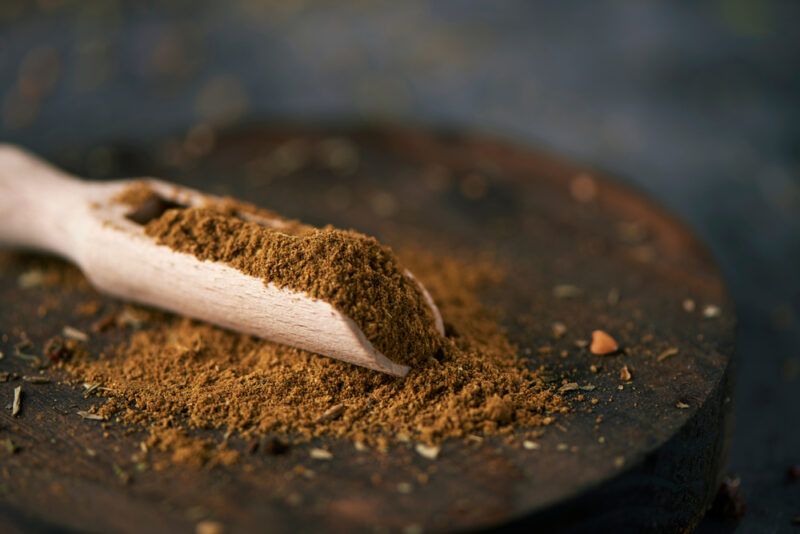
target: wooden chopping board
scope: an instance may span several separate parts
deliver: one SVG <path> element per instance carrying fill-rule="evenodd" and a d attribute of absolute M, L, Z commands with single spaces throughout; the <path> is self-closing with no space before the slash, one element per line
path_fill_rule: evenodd
<path fill-rule="evenodd" d="M 23 413 L 14 419 L 6 406 L 18 381 L 0 383 L 0 441 L 10 437 L 20 450 L 0 452 L 0 525 L 24 531 L 63 529 L 130 532 L 191 531 L 199 521 L 211 518 L 228 531 L 440 531 L 520 527 L 580 531 L 606 528 L 651 529 L 668 532 L 690 529 L 702 516 L 718 486 L 728 440 L 734 312 L 712 259 L 686 228 L 641 195 L 607 180 L 589 168 L 508 143 L 474 135 L 391 127 L 334 128 L 255 127 L 223 135 L 190 139 L 188 159 L 183 137 L 132 149 L 104 148 L 75 153 L 61 162 L 80 174 L 91 174 L 99 150 L 105 150 L 103 171 L 118 176 L 154 175 L 212 192 L 232 195 L 311 223 L 352 227 L 394 243 L 401 238 L 462 255 L 491 252 L 511 266 L 504 284 L 482 296 L 488 305 L 501 310 L 511 339 L 552 371 L 554 383 L 565 377 L 594 389 L 582 392 L 599 400 L 598 405 L 580 404 L 541 437 L 537 451 L 508 445 L 502 439 L 488 439 L 479 445 L 446 441 L 437 460 L 424 459 L 409 446 L 395 446 L 389 454 L 356 451 L 350 442 L 319 441 L 334 453 L 334 462 L 314 462 L 303 445 L 282 456 L 250 455 L 242 465 L 201 470 L 173 467 L 163 471 L 131 472 L 127 465 L 142 435 L 111 424 L 105 429 L 74 414 L 99 402 L 60 382 L 27 386 Z M 72 311 L 82 295 L 42 315 L 48 289 L 21 289 L 18 277 L 45 259 L 5 253 L 0 256 L 0 370 L 28 374 L 28 363 L 12 356 L 22 328 L 37 348 L 66 324 L 89 329 Z M 599 322 L 615 333 L 627 351 L 601 359 L 574 345 L 576 340 L 587 339 Z M 293 168 L 292 147 L 323 144 L 341 150 L 338 163 Z M 252 170 L 277 152 L 285 163 L 268 179 Z M 556 321 L 570 323 L 569 334 L 554 342 L 550 328 Z M 299 464 L 314 470 L 314 478 L 288 476 Z M 623 365 L 634 371 L 630 383 L 619 379 Z M 708 305 L 719 307 L 720 315 L 708 318 L 703 313 Z M 683 309 L 686 298 L 697 304 L 694 312 Z M 90 341 L 95 351 L 109 341 Z M 669 348 L 678 353 L 658 361 Z"/>

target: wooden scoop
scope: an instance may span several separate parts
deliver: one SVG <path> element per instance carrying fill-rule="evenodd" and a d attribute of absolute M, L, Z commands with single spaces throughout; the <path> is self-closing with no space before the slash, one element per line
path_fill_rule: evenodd
<path fill-rule="evenodd" d="M 159 245 L 130 216 L 133 208 L 112 200 L 130 186 L 131 180 L 97 183 L 81 181 L 12 146 L 0 144 L 0 245 L 37 249 L 55 253 L 77 264 L 96 288 L 108 294 L 206 321 L 224 327 L 398 376 L 404 376 L 410 368 L 395 363 L 375 349 L 355 322 L 325 301 L 314 299 L 304 293 L 277 287 L 221 263 L 200 260 L 193 256 Z M 211 197 L 193 190 L 156 180 L 148 180 L 149 187 L 167 203 L 185 206 L 203 206 Z M 406 275 L 417 284 L 432 312 L 438 333 L 445 334 L 441 316 L 428 292 L 406 271 Z M 257 222 L 279 229 L 286 222 L 259 218 Z"/>

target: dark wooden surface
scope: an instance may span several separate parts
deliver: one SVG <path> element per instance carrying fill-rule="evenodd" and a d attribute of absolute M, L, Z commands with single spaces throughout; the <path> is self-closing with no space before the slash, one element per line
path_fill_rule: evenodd
<path fill-rule="evenodd" d="M 312 223 L 354 227 L 398 245 L 405 241 L 466 257 L 490 251 L 510 269 L 503 286 L 484 295 L 486 302 L 502 310 L 511 339 L 524 348 L 555 347 L 553 353 L 536 356 L 554 375 L 597 387 L 585 395 L 601 400 L 597 407 L 575 401 L 575 411 L 544 432 L 540 450 L 528 451 L 492 438 L 477 446 L 448 441 L 435 463 L 424 459 L 405 446 L 394 447 L 389 454 L 357 453 L 349 443 L 327 442 L 336 456 L 332 462 L 309 461 L 307 447 L 295 447 L 285 456 L 248 455 L 239 466 L 198 471 L 182 468 L 136 471 L 130 459 L 138 443 L 139 431 L 80 419 L 74 412 L 99 402 L 64 384 L 27 385 L 22 416 L 12 419 L 6 408 L 0 417 L 0 440 L 10 436 L 21 449 L 11 456 L 0 450 L 0 518 L 21 530 L 63 528 L 124 531 L 188 529 L 200 519 L 214 518 L 233 531 L 323 529 L 347 531 L 422 527 L 426 530 L 472 529 L 523 524 L 572 530 L 606 527 L 688 529 L 699 520 L 717 486 L 726 448 L 734 313 L 717 271 L 704 248 L 675 220 L 637 194 L 602 179 L 596 203 L 580 204 L 569 195 L 570 180 L 586 169 L 504 143 L 462 135 L 434 135 L 413 130 L 368 128 L 352 131 L 286 129 L 253 129 L 224 137 L 208 157 L 178 168 L 162 161 L 163 145 L 115 152 L 115 168 L 125 174 L 152 174 L 213 192 L 231 194 Z M 86 295 L 77 291 L 41 318 L 36 313 L 48 290 L 22 290 L 17 276 L 44 259 L 28 256 L 4 255 L 0 275 L 0 332 L 4 333 L 0 370 L 27 373 L 27 363 L 12 357 L 18 326 L 27 331 L 37 350 L 66 323 L 87 328 L 71 311 Z M 355 175 L 343 177 L 314 165 L 267 182 L 245 171 L 257 160 L 292 138 L 313 144 L 332 135 L 346 136 L 360 148 L 360 165 Z M 575 339 L 586 339 L 594 327 L 611 331 L 629 351 L 601 359 L 575 347 Z M 722 316 L 710 321 L 681 309 L 686 297 L 722 308 Z M 453 180 L 436 188 L 422 178 L 434 164 L 448 168 Z M 485 177 L 487 188 L 478 199 L 463 193 L 472 173 Z M 555 299 L 552 287 L 567 283 L 583 288 L 578 299 Z M 549 334 L 552 321 L 567 323 L 569 335 L 555 343 Z M 619 390 L 622 364 L 634 370 L 634 380 Z M 681 352 L 660 363 L 654 355 L 673 345 Z M 3 408 L 18 380 L 0 385 Z M 635 240 L 619 226 L 638 224 Z M 608 295 L 613 288 L 622 296 L 617 304 L 609 304 Z M 110 340 L 93 337 L 92 348 L 97 351 Z M 297 473 L 298 464 L 315 472 L 312 478 Z M 413 484 L 410 494 L 397 492 L 403 481 Z M 386 210 L 386 194 L 393 198 L 395 209 Z M 590 372 L 590 364 L 602 364 L 598 374 Z"/>
<path fill-rule="evenodd" d="M 389 117 L 435 124 L 466 125 L 548 147 L 607 169 L 643 189 L 689 224 L 717 259 L 737 309 L 736 422 L 729 472 L 739 477 L 748 512 L 739 522 L 707 521 L 701 532 L 729 532 L 738 526 L 745 531 L 794 532 L 793 518 L 800 514 L 800 484 L 787 483 L 787 468 L 800 462 L 800 425 L 785 424 L 799 419 L 800 353 L 800 179 L 797 144 L 800 133 L 800 33 L 796 29 L 800 3 L 784 0 L 696 2 L 690 3 L 605 0 L 583 3 L 512 1 L 488 8 L 484 3 L 455 0 L 258 2 L 253 0 L 191 0 L 151 5 L 134 0 L 81 2 L 0 1 L 0 93 L 3 99 L 0 137 L 61 159 L 73 159 L 76 147 L 94 146 L 80 165 L 102 172 L 106 145 L 118 139 L 135 144 L 215 118 L 251 120 Z M 220 92 L 233 98 L 206 98 Z"/>

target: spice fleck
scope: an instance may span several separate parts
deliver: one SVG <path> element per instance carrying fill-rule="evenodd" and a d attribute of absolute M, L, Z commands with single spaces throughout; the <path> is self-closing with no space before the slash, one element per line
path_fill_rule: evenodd
<path fill-rule="evenodd" d="M 23 376 L 21 380 L 34 384 L 48 384 L 52 381 L 50 379 L 44 376 L 38 375 L 34 375 L 32 376 Z"/>
<path fill-rule="evenodd" d="M 604 331 L 600 330 L 594 330 L 592 333 L 592 340 L 590 348 L 591 353 L 597 355 L 609 355 L 619 351 L 619 346 L 616 340 L 610 335 Z"/>
<path fill-rule="evenodd" d="M 440 451 L 440 447 L 436 446 L 432 446 L 420 443 L 415 446 L 416 452 L 421 456 L 429 460 L 435 460 L 438 458 Z"/>
<path fill-rule="evenodd" d="M 322 423 L 331 421 L 339 417 L 343 414 L 345 409 L 344 404 L 339 403 L 329 408 L 322 414 L 318 420 L 318 422 Z"/>
<path fill-rule="evenodd" d="M 104 421 L 106 418 L 101 415 L 82 410 L 75 412 L 82 418 L 87 420 L 100 421 Z"/>
<path fill-rule="evenodd" d="M 578 383 L 574 382 L 570 382 L 565 384 L 560 387 L 558 391 L 563 394 L 564 393 L 577 390 L 581 388 L 580 387 Z"/>
<path fill-rule="evenodd" d="M 625 382 L 631 381 L 632 379 L 632 375 L 630 371 L 627 366 L 623 366 L 620 371 L 620 379 L 624 381 Z"/>
<path fill-rule="evenodd" d="M 669 358 L 678 354 L 680 350 L 676 347 L 672 347 L 665 350 L 657 356 L 656 361 L 661 362 Z"/>
<path fill-rule="evenodd" d="M 332 460 L 334 456 L 330 451 L 324 449 L 316 448 L 312 448 L 309 454 L 312 459 L 321 460 Z"/>
<path fill-rule="evenodd" d="M 21 386 L 17 386 L 14 390 L 13 396 L 12 411 L 12 417 L 16 417 L 20 412 L 21 408 L 22 388 Z"/>
<path fill-rule="evenodd" d="M 88 342 L 89 338 L 87 334 L 82 331 L 77 329 L 70 326 L 65 326 L 62 331 L 63 335 L 68 338 L 83 342 Z"/>

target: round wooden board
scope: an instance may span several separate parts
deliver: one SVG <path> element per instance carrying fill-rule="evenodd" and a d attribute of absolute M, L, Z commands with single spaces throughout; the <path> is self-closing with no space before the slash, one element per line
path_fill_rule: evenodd
<path fill-rule="evenodd" d="M 95 422 L 83 420 L 74 413 L 98 402 L 65 384 L 27 385 L 22 416 L 13 419 L 5 405 L 18 381 L 0 383 L 0 441 L 10 437 L 20 449 L 15 455 L 0 450 L 0 522 L 26 530 L 61 528 L 100 531 L 188 531 L 199 519 L 214 517 L 232 532 L 256 530 L 433 531 L 525 526 L 568 531 L 651 528 L 669 532 L 689 529 L 699 520 L 715 492 L 725 454 L 730 407 L 733 310 L 713 261 L 686 228 L 643 197 L 581 166 L 510 144 L 477 136 L 396 128 L 252 128 L 220 137 L 209 154 L 176 167 L 166 142 L 143 148 L 110 151 L 114 175 L 154 175 L 212 192 L 229 194 L 313 223 L 357 228 L 394 244 L 404 241 L 465 257 L 491 252 L 509 271 L 502 285 L 483 294 L 486 303 L 500 310 L 512 340 L 550 370 L 556 386 L 565 378 L 588 388 L 567 394 L 575 409 L 547 428 L 536 451 L 490 438 L 477 445 L 448 440 L 435 462 L 418 456 L 410 445 L 393 446 L 388 453 L 357 452 L 350 442 L 322 441 L 334 454 L 333 462 L 310 461 L 306 445 L 281 456 L 248 455 L 242 465 L 201 470 L 171 467 L 164 471 L 133 472 L 127 467 L 142 435 L 110 423 L 105 431 Z M 42 317 L 37 312 L 49 290 L 19 288 L 18 276 L 44 260 L 34 256 L 0 255 L 0 351 L 5 353 L 0 370 L 28 373 L 27 363 L 11 356 L 21 327 L 37 347 L 67 324 L 88 330 L 90 322 L 71 314 L 84 295 L 74 295 Z M 314 146 L 334 138 L 358 149 L 358 170 L 315 165 L 267 179 L 257 166 L 280 146 L 289 156 L 299 145 Z M 598 357 L 575 345 L 597 327 L 613 333 L 626 349 L 620 356 Z M 571 189 L 579 175 L 593 176 L 594 198 L 579 203 Z M 576 298 L 558 298 L 553 288 L 567 283 L 582 290 Z M 61 160 L 76 173 L 87 173 L 88 151 L 86 159 Z M 555 341 L 550 330 L 555 320 L 566 324 L 568 334 Z M 314 477 L 290 476 L 299 464 L 313 470 Z M 719 306 L 720 317 L 703 318 L 705 305 Z M 619 372 L 627 364 L 634 380 L 623 384 Z M 698 309 L 687 313 L 681 303 L 691 297 Z M 661 361 L 656 357 L 672 347 L 678 353 Z M 96 351 L 110 340 L 91 340 Z M 400 483 L 411 483 L 411 492 L 397 490 Z M 232 445 L 245 450 L 246 444 L 233 438 Z"/>

